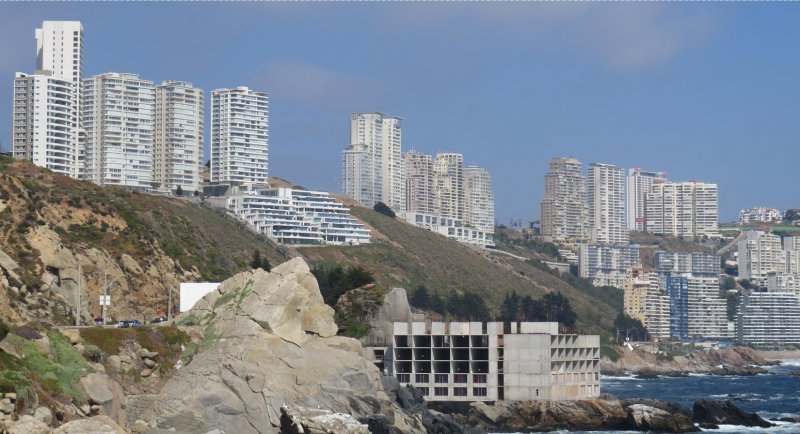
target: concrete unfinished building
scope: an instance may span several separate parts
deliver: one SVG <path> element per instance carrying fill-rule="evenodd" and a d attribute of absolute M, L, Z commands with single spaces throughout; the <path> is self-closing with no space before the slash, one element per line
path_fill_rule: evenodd
<path fill-rule="evenodd" d="M 376 360 L 387 371 L 391 370 L 402 385 L 413 385 L 421 390 L 428 401 L 459 402 L 513 400 L 570 400 L 597 397 L 600 392 L 599 366 L 600 350 L 599 336 L 560 334 L 556 322 L 487 323 L 475 322 L 395 322 L 391 346 L 373 349 Z"/>

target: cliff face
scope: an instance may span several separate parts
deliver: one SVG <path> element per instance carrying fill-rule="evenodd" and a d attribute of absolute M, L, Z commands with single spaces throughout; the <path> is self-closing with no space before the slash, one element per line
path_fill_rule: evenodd
<path fill-rule="evenodd" d="M 190 281 L 219 281 L 247 267 L 254 250 L 258 250 L 274 264 L 283 258 L 261 239 L 213 210 L 182 200 L 142 195 L 111 188 L 104 188 L 58 175 L 24 162 L 0 156 L 0 317 L 17 324 L 34 320 L 60 324 L 74 324 L 76 309 L 85 325 L 100 314 L 99 296 L 104 285 L 108 285 L 112 301 L 108 314 L 109 319 L 133 319 L 148 320 L 168 310 L 170 287 L 173 291 L 173 309 L 177 308 L 179 283 Z"/>
<path fill-rule="evenodd" d="M 768 362 L 758 352 L 746 347 L 737 347 L 706 351 L 698 350 L 681 355 L 658 357 L 654 354 L 638 348 L 632 351 L 621 346 L 618 352 L 619 357 L 615 362 L 604 357 L 601 361 L 601 370 L 604 374 L 621 375 L 626 373 L 639 374 L 672 375 L 690 373 L 706 373 L 724 375 L 746 375 L 761 372 L 762 368 L 753 367 L 753 365 L 764 365 Z"/>

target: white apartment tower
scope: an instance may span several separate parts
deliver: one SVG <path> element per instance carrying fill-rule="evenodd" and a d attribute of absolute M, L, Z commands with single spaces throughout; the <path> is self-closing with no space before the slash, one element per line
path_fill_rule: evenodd
<path fill-rule="evenodd" d="M 718 222 L 719 218 L 718 203 L 718 188 L 716 184 L 692 181 L 690 182 L 666 182 L 652 184 L 651 191 L 647 194 L 646 209 L 646 230 L 651 233 L 693 238 L 704 236 L 718 236 Z"/>
<path fill-rule="evenodd" d="M 582 165 L 579 160 L 569 157 L 553 158 L 549 164 L 549 169 L 545 177 L 545 193 L 541 205 L 541 234 L 557 242 L 574 241 L 584 241 L 588 239 L 588 209 L 586 199 L 586 182 L 582 172 Z"/>
<path fill-rule="evenodd" d="M 662 183 L 666 181 L 666 172 L 661 172 L 645 171 L 639 168 L 628 169 L 627 184 L 627 230 L 646 231 L 646 196 L 650 191 L 653 184 L 658 183 Z"/>
<path fill-rule="evenodd" d="M 589 209 L 589 224 L 592 243 L 615 244 L 627 244 L 629 240 L 629 233 L 626 226 L 625 203 L 625 178 L 623 169 L 609 164 L 593 163 L 589 165 L 587 180 L 587 189 Z"/>
<path fill-rule="evenodd" d="M 464 221 L 464 182 L 463 155 L 456 153 L 440 153 L 436 155 L 434 163 L 434 179 L 435 205 L 441 217 L 461 220 Z"/>
<path fill-rule="evenodd" d="M 469 166 L 463 170 L 465 206 L 464 207 L 464 222 L 466 226 L 475 228 L 485 232 L 494 232 L 494 197 L 492 189 L 491 178 L 487 170 L 474 166 Z"/>
<path fill-rule="evenodd" d="M 405 175 L 400 126 L 402 118 L 376 113 L 352 113 L 351 118 L 350 144 L 343 153 L 343 185 L 345 194 L 365 206 L 371 207 L 378 202 L 383 202 L 396 212 L 401 213 L 405 211 Z"/>
<path fill-rule="evenodd" d="M 211 182 L 268 183 L 268 97 L 266 93 L 254 91 L 245 86 L 228 89 L 217 89 L 212 91 L 211 112 Z"/>
<path fill-rule="evenodd" d="M 83 29 L 81 23 L 76 21 L 45 21 L 41 28 L 35 30 L 36 46 L 36 72 L 32 74 L 19 73 L 15 74 L 12 128 L 12 154 L 17 158 L 30 160 L 35 164 L 49 169 L 60 174 L 77 178 L 81 174 L 79 158 L 81 152 L 79 141 L 81 80 L 83 69 Z"/>
<path fill-rule="evenodd" d="M 136 74 L 109 72 L 85 79 L 83 83 L 83 97 L 81 115 L 81 123 L 86 135 L 85 152 L 85 178 L 101 185 L 109 185 L 136 190 L 151 189 L 153 179 L 154 85 L 152 81 L 142 79 Z"/>
<path fill-rule="evenodd" d="M 78 116 L 75 101 L 77 97 L 74 83 L 51 75 L 49 70 L 35 74 L 17 73 L 14 82 L 13 122 L 12 127 L 12 153 L 15 158 L 30 160 L 37 165 L 51 170 L 57 174 L 78 178 Z"/>
<path fill-rule="evenodd" d="M 799 237 L 783 237 L 761 231 L 748 231 L 738 244 L 739 278 L 748 279 L 760 285 L 765 287 L 769 275 L 775 273 L 800 275 L 800 248 Z"/>
<path fill-rule="evenodd" d="M 204 99 L 203 90 L 193 87 L 191 83 L 176 81 L 165 81 L 155 89 L 155 129 L 153 149 L 154 182 L 157 187 L 174 192 L 180 187 L 183 192 L 198 192 L 202 190 L 201 169 L 203 162 L 204 124 Z"/>
<path fill-rule="evenodd" d="M 435 201 L 433 183 L 433 158 L 431 155 L 415 151 L 409 151 L 404 154 L 405 164 L 406 201 L 405 208 L 407 213 L 434 215 L 438 213 L 435 207 Z"/>

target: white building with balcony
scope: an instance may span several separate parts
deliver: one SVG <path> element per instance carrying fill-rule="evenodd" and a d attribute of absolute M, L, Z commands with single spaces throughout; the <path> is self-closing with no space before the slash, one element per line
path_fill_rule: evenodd
<path fill-rule="evenodd" d="M 427 214 L 410 213 L 406 213 L 402 216 L 408 223 L 437 233 L 462 243 L 475 245 L 481 247 L 494 246 L 493 236 L 493 232 L 488 232 L 477 229 L 464 226 L 462 221 L 458 219 Z"/>
<path fill-rule="evenodd" d="M 612 286 L 623 289 L 629 268 L 630 269 L 639 263 L 639 245 L 616 246 L 597 244 L 580 244 L 579 249 L 579 273 L 580 277 L 588 279 L 596 286 Z"/>
<path fill-rule="evenodd" d="M 268 110 L 269 98 L 266 93 L 255 91 L 243 86 L 234 88 L 213 89 L 211 99 L 211 126 L 210 130 L 211 172 L 211 182 L 266 183 L 268 179 L 268 153 L 269 149 L 268 134 Z"/>
<path fill-rule="evenodd" d="M 257 231 L 282 244 L 314 244 L 357 245 L 370 242 L 370 231 L 349 213 L 349 209 L 325 192 L 311 191 L 288 188 L 250 185 L 241 187 L 239 192 L 233 194 L 227 198 L 227 209 L 250 225 Z"/>
<path fill-rule="evenodd" d="M 391 347 L 386 348 L 382 359 L 402 385 L 412 385 L 420 390 L 428 401 L 451 402 L 553 400 L 571 400 L 595 398 L 600 395 L 600 338 L 594 335 L 560 334 L 557 322 L 535 322 L 508 323 L 496 322 L 395 322 Z"/>
<path fill-rule="evenodd" d="M 741 210 L 739 214 L 739 224 L 743 225 L 755 222 L 776 223 L 780 223 L 784 217 L 779 210 L 775 208 L 760 207 L 756 207 L 746 210 Z"/>
<path fill-rule="evenodd" d="M 626 203 L 625 186 L 625 177 L 623 169 L 609 164 L 593 163 L 589 165 L 587 177 L 587 191 L 590 238 L 592 243 L 605 244 L 616 244 L 623 245 L 629 243 L 629 232 L 627 228 L 625 207 Z"/>
<path fill-rule="evenodd" d="M 465 201 L 464 212 L 464 221 L 466 226 L 490 233 L 494 233 L 495 217 L 495 205 L 491 179 L 488 171 L 482 168 L 474 166 L 468 166 L 463 170 L 464 186 L 464 197 Z"/>
<path fill-rule="evenodd" d="M 628 229 L 642 232 L 646 230 L 646 197 L 655 183 L 662 183 L 666 181 L 666 172 L 660 171 L 647 171 L 640 168 L 628 169 L 626 198 L 627 206 L 627 225 Z"/>
<path fill-rule="evenodd" d="M 709 183 L 694 181 L 690 182 L 657 182 L 652 185 L 646 201 L 646 232 L 690 238 L 705 237 L 716 237 L 720 234 L 718 230 L 719 216 L 718 185 Z"/>
<path fill-rule="evenodd" d="M 540 204 L 541 214 L 541 232 L 545 239 L 557 242 L 578 242 L 587 241 L 589 237 L 589 218 L 586 191 L 586 180 L 582 173 L 582 163 L 577 159 L 570 157 L 553 158 L 549 163 L 549 169 L 545 177 L 545 194 Z"/>
<path fill-rule="evenodd" d="M 136 190 L 147 190 L 152 187 L 153 177 L 153 145 L 154 123 L 154 85 L 152 81 L 142 79 L 136 74 L 109 72 L 83 80 L 83 89 L 81 117 L 81 126 L 85 131 L 85 178 L 99 185 L 107 185 Z"/>
<path fill-rule="evenodd" d="M 12 154 L 15 158 L 29 160 L 38 166 L 47 168 L 58 174 L 77 178 L 79 174 L 78 152 L 79 154 L 78 130 L 77 90 L 73 81 L 54 76 L 48 71 L 38 71 L 34 74 L 16 73 L 14 83 L 12 134 Z"/>
<path fill-rule="evenodd" d="M 153 147 L 154 163 L 154 182 L 156 187 L 166 191 L 175 192 L 179 187 L 185 193 L 198 192 L 202 191 L 201 170 L 203 163 L 204 127 L 204 94 L 202 89 L 195 88 L 191 83 L 176 81 L 165 81 L 155 89 L 155 130 Z"/>

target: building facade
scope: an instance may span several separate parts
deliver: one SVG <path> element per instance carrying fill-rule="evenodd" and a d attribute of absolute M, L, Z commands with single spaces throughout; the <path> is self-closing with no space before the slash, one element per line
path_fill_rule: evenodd
<path fill-rule="evenodd" d="M 405 209 L 407 213 L 424 214 L 434 215 L 438 212 L 435 206 L 435 202 L 433 172 L 433 159 L 432 155 L 414 151 L 410 151 L 405 153 L 404 157 L 405 161 L 406 202 Z"/>
<path fill-rule="evenodd" d="M 405 195 L 406 191 L 404 161 L 402 150 L 401 118 L 380 113 L 373 113 L 352 113 L 351 118 L 350 145 L 345 149 L 343 157 L 343 186 L 345 195 L 368 207 L 372 207 L 378 202 L 383 202 L 397 213 L 405 212 Z"/>
<path fill-rule="evenodd" d="M 44 21 L 41 28 L 35 29 L 36 49 L 36 69 L 50 71 L 51 75 L 73 83 L 77 89 L 80 85 L 83 75 L 83 43 L 84 33 L 82 25 L 79 21 Z"/>
<path fill-rule="evenodd" d="M 464 215 L 465 200 L 464 187 L 463 155 L 455 153 L 440 153 L 436 155 L 433 168 L 434 170 L 434 187 L 435 205 L 441 217 L 464 221 Z"/>
<path fill-rule="evenodd" d="M 440 322 L 395 322 L 391 360 L 392 372 L 402 385 L 412 385 L 420 390 L 428 401 L 447 402 L 549 400 L 572 400 L 598 397 L 600 393 L 599 365 L 600 351 L 599 336 L 566 334 L 559 334 L 558 323 Z"/>
<path fill-rule="evenodd" d="M 569 157 L 553 158 L 549 164 L 549 169 L 545 177 L 545 193 L 540 205 L 541 211 L 541 232 L 544 237 L 556 242 L 579 242 L 588 240 L 589 236 L 588 225 L 589 221 L 588 208 L 586 200 L 586 181 L 582 173 L 582 165 L 579 160 Z"/>
<path fill-rule="evenodd" d="M 81 125 L 85 132 L 85 159 L 84 168 L 85 178 L 99 185 L 107 185 L 136 190 L 146 190 L 152 188 L 153 176 L 154 91 L 154 85 L 152 81 L 142 79 L 136 74 L 109 72 L 85 79 L 83 83 L 83 97 L 81 115 Z"/>
<path fill-rule="evenodd" d="M 36 74 L 17 73 L 14 82 L 12 136 L 12 154 L 15 158 L 29 160 L 38 166 L 47 168 L 58 174 L 77 178 L 79 174 L 78 151 L 79 153 L 77 95 L 76 86 L 72 81 L 54 76 L 48 71 L 40 71 Z"/>
<path fill-rule="evenodd" d="M 600 244 L 580 244 L 579 249 L 579 273 L 580 277 L 588 279 L 596 286 L 613 286 L 619 288 L 623 288 L 629 270 L 639 263 L 639 246 L 633 245 L 620 245 L 616 246 Z"/>
<path fill-rule="evenodd" d="M 482 247 L 495 246 L 493 239 L 494 231 L 489 232 L 474 228 L 466 227 L 461 220 L 427 214 L 405 213 L 404 218 L 407 223 L 435 232 L 439 234 L 463 243 L 470 244 Z"/>
<path fill-rule="evenodd" d="M 643 267 L 640 263 L 628 270 L 623 287 L 624 293 L 624 311 L 627 316 L 637 319 L 644 325 L 651 336 L 662 338 L 670 337 L 669 323 L 670 319 L 669 298 L 665 291 L 661 288 L 658 274 L 655 269 Z"/>
<path fill-rule="evenodd" d="M 736 325 L 737 335 L 737 341 L 742 344 L 765 348 L 780 348 L 786 345 L 800 346 L 800 297 L 794 289 L 789 289 L 769 287 L 767 292 L 745 290 L 742 294 L 737 307 Z"/>
<path fill-rule="evenodd" d="M 776 208 L 756 207 L 746 210 L 741 210 L 739 214 L 739 224 L 742 225 L 758 222 L 771 223 L 779 223 L 782 221 L 783 217 L 782 213 Z"/>
<path fill-rule="evenodd" d="M 738 244 L 739 279 L 747 279 L 761 286 L 766 286 L 768 276 L 772 273 L 800 275 L 800 237 L 781 237 L 777 235 L 760 231 L 748 231 Z"/>
<path fill-rule="evenodd" d="M 464 221 L 466 226 L 486 232 L 494 233 L 495 214 L 494 199 L 491 178 L 487 170 L 474 166 L 468 166 L 463 170 L 464 188 L 464 197 L 465 201 L 464 210 Z"/>
<path fill-rule="evenodd" d="M 183 193 L 202 192 L 201 169 L 203 165 L 204 125 L 204 90 L 193 87 L 191 83 L 176 81 L 165 81 L 155 89 L 155 109 L 153 155 L 154 180 L 155 188 L 173 192 L 180 188 Z"/>
<path fill-rule="evenodd" d="M 326 192 L 311 191 L 288 188 L 281 188 L 253 185 L 246 185 L 239 188 L 239 192 L 227 197 L 227 209 L 245 221 L 258 232 L 282 244 L 314 244 L 357 245 L 370 242 L 370 231 L 350 214 L 348 209 Z"/>
<path fill-rule="evenodd" d="M 210 143 L 211 151 L 211 182 L 267 183 L 268 179 L 269 156 L 269 129 L 268 114 L 269 98 L 266 93 L 254 91 L 246 87 L 216 89 L 212 91 Z"/>
<path fill-rule="evenodd" d="M 625 190 L 625 177 L 623 169 L 609 164 L 593 163 L 589 165 L 587 180 L 587 194 L 589 209 L 589 219 L 590 239 L 592 243 L 615 244 L 626 244 L 630 241 L 626 222 L 625 203 L 626 199 Z"/>
<path fill-rule="evenodd" d="M 665 289 L 670 301 L 670 335 L 686 340 L 700 339 L 731 340 L 734 336 L 728 328 L 726 300 L 720 296 L 719 277 L 720 273 L 720 257 L 714 254 L 702 253 L 678 253 L 656 252 L 654 259 L 655 269 L 659 273 L 660 285 Z"/>
<path fill-rule="evenodd" d="M 694 182 L 672 182 L 656 183 L 651 186 L 651 191 L 647 194 L 646 207 L 646 230 L 651 233 L 690 238 L 705 237 L 715 237 L 719 235 L 718 226 L 719 219 L 718 202 L 718 187 L 714 183 Z"/>
<path fill-rule="evenodd" d="M 628 230 L 633 230 L 642 232 L 646 230 L 646 201 L 647 195 L 650 191 L 653 184 L 658 183 L 666 182 L 666 172 L 662 172 L 646 171 L 639 168 L 628 169 L 626 198 L 627 208 L 627 226 Z"/>

